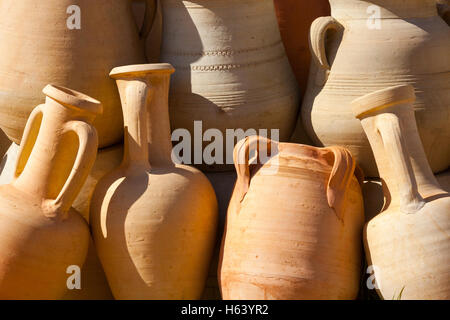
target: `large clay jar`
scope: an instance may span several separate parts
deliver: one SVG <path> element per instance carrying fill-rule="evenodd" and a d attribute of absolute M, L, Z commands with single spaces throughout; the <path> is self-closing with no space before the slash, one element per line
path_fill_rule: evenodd
<path fill-rule="evenodd" d="M 386 201 L 383 211 L 366 224 L 364 237 L 366 254 L 369 265 L 373 265 L 379 294 L 382 298 L 389 299 L 401 297 L 403 299 L 450 299 L 450 195 L 440 187 L 428 164 L 419 136 L 413 110 L 414 90 L 412 86 L 398 86 L 381 90 L 359 98 L 353 102 L 354 113 L 360 120 L 372 147 L 383 184 Z"/>
<path fill-rule="evenodd" d="M 219 282 L 223 299 L 269 299 L 353 299 L 357 297 L 361 270 L 362 230 L 364 222 L 363 203 L 360 185 L 354 174 L 355 162 L 349 152 L 342 147 L 319 148 L 303 145 L 272 142 L 260 137 L 253 136 L 238 143 L 234 152 L 235 164 L 238 177 L 229 208 L 222 246 L 219 270 Z M 249 154 L 262 161 L 249 165 Z M 261 153 L 267 160 L 262 160 Z"/>
<path fill-rule="evenodd" d="M 47 97 L 44 104 L 37 106 L 32 112 L 26 126 L 20 148 L 14 179 L 11 184 L 0 186 L 0 299 L 61 299 L 67 288 L 68 275 L 67 271 L 70 266 L 82 266 L 88 250 L 89 236 L 88 225 L 80 214 L 71 207 L 95 160 L 98 144 L 97 133 L 92 123 L 96 115 L 101 113 L 102 108 L 99 102 L 85 95 L 63 87 L 48 85 L 43 90 Z"/>
<path fill-rule="evenodd" d="M 300 90 L 305 91 L 307 83 L 311 58 L 308 39 L 311 23 L 317 18 L 323 16 L 328 16 L 330 13 L 330 6 L 328 0 L 301 1 L 297 0 L 274 0 L 275 7 L 281 35 L 286 51 L 289 60 L 299 84 Z"/>
<path fill-rule="evenodd" d="M 117 82 L 124 112 L 125 130 L 125 154 L 121 166 L 105 176 L 97 185 L 91 204 L 91 226 L 95 244 L 113 294 L 116 299 L 199 299 L 203 291 L 214 244 L 218 217 L 217 212 L 217 202 L 214 191 L 206 177 L 195 168 L 173 164 L 171 157 L 171 145 L 168 106 L 168 100 L 170 76 L 174 69 L 170 64 L 152 64 L 117 67 L 110 74 Z"/>
<path fill-rule="evenodd" d="M 310 37 L 311 49 L 316 67 L 310 77 L 307 91 L 302 108 L 303 127 L 299 118 L 300 132 L 304 128 L 317 146 L 341 145 L 349 148 L 368 177 L 378 177 L 378 172 L 369 143 L 359 122 L 353 117 L 350 104 L 352 100 L 379 89 L 402 84 L 409 84 L 415 87 L 417 98 L 414 105 L 420 136 L 433 172 L 444 171 L 450 165 L 450 109 L 450 27 L 437 15 L 436 0 L 373 0 L 369 1 L 353 0 L 330 0 L 333 17 L 320 17 L 312 24 Z"/>
<path fill-rule="evenodd" d="M 278 129 L 281 141 L 287 140 L 292 133 L 299 105 L 298 88 L 282 43 L 272 0 L 162 0 L 163 22 L 163 34 L 161 54 L 161 60 L 171 63 L 177 70 L 172 82 L 170 98 L 170 109 L 172 129 L 188 129 L 193 139 L 202 140 L 202 130 L 215 129 L 224 136 L 223 151 L 223 162 L 231 165 L 225 166 L 218 162 L 205 168 L 209 170 L 232 170 L 232 148 L 225 148 L 226 129 L 255 129 L 257 134 L 260 129 Z M 191 164 L 206 164 L 200 159 L 192 159 Z M 201 121 L 201 125 L 194 131 L 194 121 Z"/>
<path fill-rule="evenodd" d="M 122 116 L 120 102 L 114 83 L 107 75 L 111 68 L 117 65 L 146 62 L 144 48 L 133 18 L 130 0 L 41 0 L 37 6 L 35 0 L 2 0 L 0 5 L 0 49 L 0 126 L 12 141 L 19 143 L 27 118 L 31 111 L 31 107 L 41 103 L 40 91 L 48 82 L 57 83 L 86 93 L 99 99 L 104 106 L 104 112 L 93 122 L 99 134 L 99 147 L 110 146 L 122 138 Z M 154 14 L 155 0 L 147 0 L 149 21 L 143 28 L 141 35 L 149 34 L 151 18 Z"/>

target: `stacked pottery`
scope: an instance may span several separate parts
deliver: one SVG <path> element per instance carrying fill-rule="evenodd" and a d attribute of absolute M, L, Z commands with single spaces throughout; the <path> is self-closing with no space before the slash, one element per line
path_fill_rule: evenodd
<path fill-rule="evenodd" d="M 238 177 L 229 208 L 222 246 L 219 270 L 219 281 L 223 299 L 355 299 L 358 293 L 361 264 L 361 237 L 364 220 L 363 203 L 360 186 L 355 175 L 355 162 L 347 150 L 339 147 L 319 148 L 303 145 L 280 143 L 253 136 L 239 142 L 234 151 L 235 164 Z M 253 159 L 259 159 L 257 163 L 250 164 Z"/>
<path fill-rule="evenodd" d="M 41 103 L 40 89 L 47 83 L 56 83 L 76 89 L 98 98 L 104 106 L 104 111 L 94 123 L 99 135 L 99 148 L 109 146 L 120 141 L 122 136 L 122 119 L 119 99 L 114 83 L 107 76 L 110 69 L 117 65 L 145 62 L 144 48 L 132 16 L 131 1 L 127 0 L 50 0 L 40 1 L 38 7 L 34 0 L 5 0 L 0 2 L 0 13 L 3 18 L 0 22 L 0 89 L 0 127 L 13 142 L 19 143 L 27 118 L 31 111 L 31 107 Z M 150 31 L 151 17 L 141 33 L 143 39 Z M 154 16 L 154 0 L 149 1 L 148 17 Z"/>
<path fill-rule="evenodd" d="M 89 240 L 89 229 L 87 224 L 79 213 L 71 207 L 95 160 L 98 144 L 97 133 L 92 123 L 96 115 L 101 114 L 103 108 L 99 102 L 83 94 L 63 87 L 48 85 L 43 90 L 46 96 L 45 104 L 37 106 L 32 112 L 25 128 L 20 148 L 13 183 L 0 186 L 0 299 L 61 299 L 67 288 L 67 271 L 71 267 L 81 267 L 86 257 Z"/>
<path fill-rule="evenodd" d="M 318 18 L 311 26 L 310 39 L 311 49 L 316 68 L 310 76 L 307 92 L 303 103 L 301 117 L 304 123 L 299 119 L 300 130 L 303 126 L 315 144 L 319 146 L 341 145 L 349 148 L 368 177 L 377 177 L 378 173 L 371 148 L 360 124 L 352 115 L 350 104 L 352 100 L 376 90 L 399 84 L 411 84 L 416 90 L 417 98 L 414 104 L 419 132 L 429 162 L 434 173 L 447 169 L 450 163 L 450 128 L 449 124 L 450 118 L 450 27 L 437 15 L 436 0 L 373 0 L 369 1 L 353 0 L 330 0 L 332 16 Z"/>
<path fill-rule="evenodd" d="M 112 70 L 111 75 L 116 80 L 121 98 L 124 115 L 125 129 L 125 150 L 122 164 L 99 181 L 91 203 L 91 224 L 95 245 L 115 299 L 199 299 L 202 294 L 214 245 L 217 225 L 217 202 L 212 188 L 206 177 L 199 171 L 191 167 L 173 163 L 171 156 L 171 147 L 168 107 L 168 100 L 170 76 L 175 70 L 168 63 L 119 67 Z"/>
<path fill-rule="evenodd" d="M 173 78 L 170 100 L 170 108 L 172 129 L 187 129 L 193 146 L 201 149 L 203 132 L 209 129 L 224 138 L 222 142 L 217 142 L 222 153 L 213 165 L 193 155 L 187 160 L 194 164 L 205 165 L 207 170 L 231 170 L 231 158 L 236 136 L 225 148 L 226 129 L 256 130 L 267 129 L 269 135 L 272 128 L 279 130 L 279 137 L 283 142 L 289 138 L 293 130 L 299 105 L 298 89 L 282 43 L 272 0 L 162 0 L 163 24 L 163 36 L 161 52 L 161 60 L 173 64 L 177 71 Z M 203 149 L 196 153 L 203 154 Z"/>
<path fill-rule="evenodd" d="M 300 1 L 296 0 L 274 0 L 275 7 L 281 35 L 286 51 L 289 60 L 295 75 L 301 91 L 304 92 L 306 88 L 310 66 L 311 56 L 309 48 L 308 36 L 311 23 L 317 18 L 323 16 L 328 16 L 330 13 L 330 8 L 328 0 Z"/>
<path fill-rule="evenodd" d="M 412 86 L 405 85 L 380 90 L 357 99 L 352 104 L 354 113 L 361 123 L 372 147 L 383 184 L 386 202 L 382 212 L 366 224 L 364 237 L 368 265 L 373 265 L 379 294 L 382 298 L 391 299 L 400 296 L 404 299 L 450 299 L 450 240 L 449 236 L 450 230 L 450 194 L 439 185 L 429 166 L 418 132 L 413 109 L 415 94 Z"/>

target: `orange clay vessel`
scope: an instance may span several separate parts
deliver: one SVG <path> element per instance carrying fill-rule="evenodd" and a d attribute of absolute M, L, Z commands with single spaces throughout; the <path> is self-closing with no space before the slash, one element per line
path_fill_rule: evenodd
<path fill-rule="evenodd" d="M 94 124 L 99 134 L 99 148 L 110 146 L 120 141 L 123 133 L 120 100 L 113 82 L 108 77 L 108 73 L 114 66 L 126 64 L 146 62 L 143 40 L 150 32 L 152 20 L 155 12 L 155 0 L 147 0 L 147 22 L 141 29 L 141 39 L 132 14 L 131 0 L 42 0 L 38 3 L 34 0 L 1 0 L 0 5 L 0 58 L 0 127 L 12 141 L 19 143 L 28 117 L 33 107 L 41 102 L 40 90 L 48 83 L 57 83 L 80 91 L 99 99 L 104 107 L 104 112 L 96 118 Z"/>
<path fill-rule="evenodd" d="M 415 98 L 413 86 L 403 85 L 380 90 L 357 99 L 352 104 L 354 114 L 359 118 L 373 150 L 383 184 L 384 193 L 386 201 L 382 212 L 368 222 L 365 228 L 364 239 L 368 264 L 373 266 L 380 296 L 385 299 L 397 298 L 401 295 L 401 299 L 450 299 L 450 195 L 441 188 L 431 170 L 420 140 L 414 115 L 413 105 Z"/>
<path fill-rule="evenodd" d="M 150 64 L 120 67 L 113 69 L 110 75 L 116 80 L 122 102 L 125 122 L 125 145 L 124 158 L 121 166 L 105 176 L 98 183 L 91 202 L 91 226 L 95 244 L 113 294 L 116 299 L 199 299 L 203 291 L 215 241 L 218 216 L 217 211 L 217 201 L 212 187 L 206 177 L 196 169 L 188 166 L 173 164 L 171 157 L 171 146 L 168 106 L 170 75 L 175 71 L 170 64 Z"/>
<path fill-rule="evenodd" d="M 352 114 L 351 104 L 353 100 L 366 94 L 392 86 L 406 84 L 413 85 L 418 96 L 413 105 L 416 115 L 419 133 L 431 168 L 436 173 L 446 170 L 450 163 L 450 28 L 437 13 L 436 0 L 330 0 L 331 8 L 331 16 L 319 18 L 312 23 L 310 35 L 310 46 L 315 66 L 311 72 L 307 91 L 304 97 L 298 129 L 298 138 L 295 133 L 293 142 L 302 142 L 303 128 L 317 146 L 326 146 L 339 145 L 348 148 L 368 177 L 379 177 L 376 165 L 370 145 L 359 122 Z"/>
<path fill-rule="evenodd" d="M 89 239 L 89 229 L 83 217 L 71 207 L 95 160 L 98 144 L 97 133 L 92 123 L 96 115 L 101 114 L 103 108 L 99 102 L 87 96 L 69 89 L 48 84 L 43 91 L 46 96 L 45 104 L 37 106 L 32 112 L 26 126 L 21 144 L 13 181 L 9 184 L 0 186 L 0 299 L 61 299 L 67 288 L 67 268 L 73 265 L 81 267 L 87 254 Z"/>
<path fill-rule="evenodd" d="M 358 295 L 361 264 L 361 239 L 364 219 L 361 189 L 355 174 L 355 161 L 347 150 L 341 147 L 319 148 L 299 144 L 278 143 L 255 136 L 242 140 L 233 151 L 238 178 L 229 207 L 219 266 L 219 280 L 222 296 L 225 300 L 236 299 L 354 299 Z M 249 166 L 249 153 L 255 154 L 261 160 L 260 154 L 268 155 L 267 150 L 271 153 L 266 160 Z"/>

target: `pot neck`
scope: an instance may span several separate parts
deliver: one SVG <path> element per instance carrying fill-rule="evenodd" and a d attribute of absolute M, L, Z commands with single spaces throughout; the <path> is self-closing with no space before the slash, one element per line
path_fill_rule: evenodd
<path fill-rule="evenodd" d="M 157 72 L 150 70 L 148 71 L 131 77 L 127 76 L 123 78 L 117 79 L 117 83 L 121 97 L 124 117 L 124 141 L 125 145 L 122 166 L 129 167 L 139 167 L 148 170 L 154 167 L 173 165 L 171 158 L 172 145 L 170 135 L 170 126 L 168 108 L 168 101 L 170 77 L 170 72 Z"/>
<path fill-rule="evenodd" d="M 376 12 L 376 7 L 370 7 L 373 6 L 379 7 L 380 19 L 392 19 L 399 18 L 403 19 L 414 18 L 425 18 L 437 16 L 436 0 L 410 0 L 406 1 L 402 0 L 372 0 L 368 1 L 356 0 L 329 0 L 331 8 L 332 16 L 338 20 L 351 20 L 362 19 L 366 20 L 373 16 Z"/>

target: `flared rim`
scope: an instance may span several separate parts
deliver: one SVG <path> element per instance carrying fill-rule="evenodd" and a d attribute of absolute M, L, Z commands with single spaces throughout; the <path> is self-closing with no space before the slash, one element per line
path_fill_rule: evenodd
<path fill-rule="evenodd" d="M 101 102 L 87 95 L 71 89 L 61 86 L 53 84 L 48 84 L 42 91 L 45 95 L 55 100 L 64 105 L 75 107 L 78 109 L 89 112 L 95 114 L 102 114 L 103 108 Z"/>

